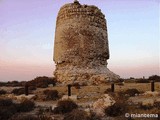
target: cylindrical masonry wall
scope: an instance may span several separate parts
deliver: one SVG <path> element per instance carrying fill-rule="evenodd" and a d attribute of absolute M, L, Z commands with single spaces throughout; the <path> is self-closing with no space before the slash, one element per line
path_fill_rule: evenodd
<path fill-rule="evenodd" d="M 67 4 L 62 7 L 61 8 L 59 12 L 57 17 L 56 28 L 55 36 L 54 51 L 54 60 L 56 64 L 56 69 L 54 74 L 58 81 L 65 82 L 69 81 L 71 82 L 80 81 L 77 79 L 91 79 L 92 76 L 96 74 L 97 75 L 103 73 L 100 71 L 106 72 L 102 70 L 98 71 L 97 69 L 101 68 L 99 67 L 106 67 L 107 69 L 107 59 L 109 59 L 109 54 L 108 39 L 106 22 L 104 14 L 95 6 L 82 5 L 78 2 L 74 2 L 74 3 Z M 69 79 L 70 80 L 65 80 L 65 79 Z"/>

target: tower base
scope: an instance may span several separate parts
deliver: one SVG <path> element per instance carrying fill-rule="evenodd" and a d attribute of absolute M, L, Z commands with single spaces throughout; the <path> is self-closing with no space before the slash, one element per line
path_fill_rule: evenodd
<path fill-rule="evenodd" d="M 81 85 L 85 84 L 86 85 L 97 85 L 105 83 L 112 81 L 117 81 L 120 77 L 121 76 L 117 75 L 109 70 L 107 67 L 103 66 L 96 68 L 78 68 L 75 66 L 65 66 L 61 67 L 56 67 L 56 69 L 54 73 L 55 78 L 56 76 L 57 81 L 63 84 L 70 84 L 79 83 Z"/>

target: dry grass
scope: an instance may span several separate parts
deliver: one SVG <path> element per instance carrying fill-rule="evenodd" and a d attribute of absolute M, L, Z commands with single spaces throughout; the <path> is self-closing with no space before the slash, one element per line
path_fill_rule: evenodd
<path fill-rule="evenodd" d="M 80 104 L 80 105 L 85 103 L 85 104 L 89 105 L 88 104 L 95 101 L 101 97 L 107 89 L 108 89 L 112 86 L 109 84 L 105 84 L 107 85 L 93 86 L 81 86 L 80 89 L 75 87 L 71 87 L 72 95 L 77 95 L 78 97 L 78 101 L 77 99 L 76 103 Z M 67 86 L 56 86 L 52 87 L 42 88 L 38 88 L 32 92 L 37 95 L 39 99 L 35 99 L 37 100 L 34 102 L 39 102 L 43 104 L 47 104 L 46 103 L 50 105 L 56 104 L 58 102 L 51 100 L 53 101 L 47 101 L 44 102 L 42 99 L 44 95 L 44 91 L 47 90 L 56 90 L 60 96 L 65 95 L 68 93 Z M 119 94 L 120 96 L 124 95 L 124 92 L 129 89 L 136 89 L 141 92 L 150 91 L 150 83 L 124 83 L 124 86 L 115 84 L 115 94 Z M 127 105 L 128 113 L 157 113 L 158 110 L 159 112 L 159 108 L 153 107 L 150 109 L 146 110 L 141 108 L 140 105 L 132 104 L 134 105 Z M 13 87 L 3 87 L 3 89 L 7 91 L 7 93 L 11 92 L 13 89 Z M 138 99 L 140 97 L 144 98 L 142 99 L 147 99 L 151 98 L 152 100 L 152 96 L 147 97 L 145 96 L 137 96 L 132 98 Z M 155 90 L 160 92 L 160 87 L 159 85 L 160 83 L 155 83 Z M 119 106 L 118 108 L 115 110 L 119 110 Z M 130 95 L 129 98 L 131 98 Z M 158 105 L 160 104 L 158 103 L 157 103 Z M 10 115 L 10 113 L 7 114 Z M 121 118 L 121 116 L 118 117 Z M 6 95 L 7 97 L 7 94 Z M 124 115 L 123 116 L 124 118 Z"/>
<path fill-rule="evenodd" d="M 80 89 L 76 89 L 76 87 L 72 87 L 71 90 L 72 95 L 77 95 L 79 97 L 78 102 L 82 102 L 93 101 L 97 100 L 99 97 L 103 95 L 107 88 L 108 89 L 112 86 L 109 84 L 105 84 L 107 85 L 93 86 L 81 86 L 81 88 Z M 118 85 L 115 84 L 115 92 L 119 92 L 121 91 L 123 92 L 129 89 L 133 89 L 135 88 L 139 91 L 141 92 L 150 91 L 150 83 L 126 83 L 122 86 Z M 53 86 L 55 87 L 42 88 L 38 88 L 34 91 L 32 92 L 35 94 L 39 96 L 40 99 L 43 94 L 43 91 L 47 89 L 50 90 L 57 90 L 60 96 L 65 95 L 69 94 L 68 93 L 67 86 Z M 155 90 L 160 92 L 160 86 L 157 85 L 160 83 L 155 83 Z M 89 97 L 86 97 L 87 96 Z"/>

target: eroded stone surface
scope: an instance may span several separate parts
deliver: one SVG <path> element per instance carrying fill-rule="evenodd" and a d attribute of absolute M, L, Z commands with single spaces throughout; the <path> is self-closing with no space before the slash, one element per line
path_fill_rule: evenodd
<path fill-rule="evenodd" d="M 56 69 L 54 73 L 55 76 L 59 82 L 67 83 L 80 82 L 90 83 L 97 84 L 104 82 L 110 79 L 115 80 L 116 80 L 120 77 L 107 69 L 107 61 L 109 58 L 109 52 L 108 39 L 106 22 L 104 14 L 95 6 L 82 5 L 78 2 L 74 2 L 74 3 L 67 4 L 62 7 L 61 8 L 58 14 L 56 25 L 56 30 L 54 48 L 54 60 L 56 64 Z"/>
<path fill-rule="evenodd" d="M 114 104 L 115 102 L 115 100 L 107 94 L 104 94 L 104 96 L 96 101 L 96 102 L 93 103 L 93 111 L 99 116 L 104 116 L 105 114 L 105 109 L 110 106 Z"/>

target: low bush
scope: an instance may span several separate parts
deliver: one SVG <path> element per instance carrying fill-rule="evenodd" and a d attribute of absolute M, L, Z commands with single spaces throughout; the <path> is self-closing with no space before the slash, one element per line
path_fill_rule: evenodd
<path fill-rule="evenodd" d="M 8 93 L 4 90 L 0 90 L 0 95 L 1 95 Z"/>
<path fill-rule="evenodd" d="M 120 92 L 113 93 L 109 93 L 109 94 L 115 101 L 116 102 L 112 105 L 106 108 L 105 109 L 105 114 L 108 116 L 114 117 L 123 115 L 126 111 L 127 112 L 128 107 L 127 109 L 128 101 L 127 103 L 128 97 L 126 97 L 122 91 L 118 91 Z"/>
<path fill-rule="evenodd" d="M 27 112 L 33 110 L 35 106 L 34 102 L 33 102 L 29 100 L 25 100 L 19 104 L 17 104 L 17 111 L 20 112 Z"/>
<path fill-rule="evenodd" d="M 4 99 L 0 98 L 0 120 L 7 120 L 9 119 L 18 112 L 26 112 L 31 111 L 34 107 L 34 102 L 27 100 L 26 100 L 21 103 L 17 104 L 13 103 L 11 99 L 6 99 L 6 98 Z M 14 119 L 12 120 L 16 120 L 18 119 Z"/>
<path fill-rule="evenodd" d="M 0 82 L 0 86 L 6 86 L 6 82 Z"/>
<path fill-rule="evenodd" d="M 31 91 L 36 90 L 36 87 L 34 86 L 29 86 L 29 90 Z"/>
<path fill-rule="evenodd" d="M 101 120 L 101 117 L 96 115 L 96 113 L 92 112 L 90 114 L 90 120 Z"/>
<path fill-rule="evenodd" d="M 12 101 L 11 99 L 2 99 L 1 97 L 0 102 L 0 120 L 7 120 L 13 115 L 17 112 L 16 107 L 16 106 Z"/>
<path fill-rule="evenodd" d="M 43 93 L 45 94 L 46 98 L 46 100 L 55 100 L 59 98 L 58 91 L 56 90 L 44 90 Z"/>
<path fill-rule="evenodd" d="M 11 118 L 9 119 L 12 120 L 53 120 L 50 116 L 46 115 L 37 116 L 35 115 L 15 115 Z"/>
<path fill-rule="evenodd" d="M 145 110 L 149 110 L 153 108 L 154 108 L 154 106 L 150 104 L 146 105 L 141 104 L 140 103 L 139 108 Z"/>
<path fill-rule="evenodd" d="M 159 110 L 160 108 L 160 101 L 155 101 L 154 103 L 154 107 L 158 108 Z"/>
<path fill-rule="evenodd" d="M 78 105 L 74 102 L 70 100 L 60 100 L 62 101 L 58 101 L 57 107 L 55 107 L 53 111 L 56 115 L 57 114 L 61 113 L 62 114 L 71 112 L 72 110 L 78 108 Z"/>
<path fill-rule="evenodd" d="M 4 106 L 11 106 L 13 104 L 11 99 L 2 99 L 1 97 L 0 101 L 0 105 L 1 107 Z"/>
<path fill-rule="evenodd" d="M 38 117 L 31 115 L 23 116 L 25 115 L 17 115 L 13 116 L 10 120 L 45 120 L 43 119 L 39 119 Z M 48 120 L 47 118 L 46 120 Z"/>
<path fill-rule="evenodd" d="M 47 88 L 48 86 L 48 84 L 47 83 L 39 82 L 41 83 L 37 83 L 36 86 L 38 88 Z"/>
<path fill-rule="evenodd" d="M 14 87 L 21 87 L 25 85 L 26 81 L 20 81 L 22 82 L 16 81 L 10 81 L 6 82 L 0 82 L 0 86 Z"/>
<path fill-rule="evenodd" d="M 119 116 L 125 113 L 127 109 L 126 104 L 125 103 L 117 102 L 111 106 L 107 107 L 105 110 L 105 114 L 109 116 L 114 117 Z"/>
<path fill-rule="evenodd" d="M 90 120 L 90 118 L 86 112 L 81 110 L 76 109 L 66 115 L 63 120 Z"/>
<path fill-rule="evenodd" d="M 16 88 L 14 89 L 13 89 L 11 93 L 15 94 L 16 95 L 20 95 L 25 93 L 25 89 L 23 88 Z"/>
<path fill-rule="evenodd" d="M 144 105 L 141 103 L 139 104 L 139 108 L 145 110 L 150 110 L 154 108 L 159 110 L 160 108 L 160 101 L 155 101 L 154 104 L 148 104 Z"/>
<path fill-rule="evenodd" d="M 114 92 L 107 93 L 114 99 L 114 100 L 121 103 L 125 103 L 126 101 L 126 104 L 129 97 L 124 94 L 124 91 L 119 91 L 117 92 L 112 93 Z"/>
<path fill-rule="evenodd" d="M 117 84 L 115 85 L 124 86 L 123 82 L 120 82 L 116 83 Z"/>
<path fill-rule="evenodd" d="M 38 120 L 53 120 L 51 116 L 45 115 L 40 115 L 39 117 L 38 115 Z M 55 118 L 55 120 L 56 120 L 56 119 Z"/>
<path fill-rule="evenodd" d="M 106 94 L 107 94 L 111 92 L 112 92 L 111 89 L 112 88 L 108 88 L 103 92 Z"/>
<path fill-rule="evenodd" d="M 136 89 L 128 89 L 123 93 L 126 94 L 131 97 L 134 96 L 136 95 L 134 94 L 140 94 L 140 92 Z"/>
<path fill-rule="evenodd" d="M 54 87 L 56 85 L 56 81 L 55 78 L 52 78 L 44 76 L 42 77 L 36 77 L 36 78 L 32 80 L 27 82 L 28 85 L 31 86 L 35 86 L 39 88 L 44 88 L 48 87 L 49 84 L 52 84 Z"/>
<path fill-rule="evenodd" d="M 148 83 L 151 82 L 147 79 L 136 79 L 135 82 L 138 83 Z"/>
<path fill-rule="evenodd" d="M 127 83 L 135 83 L 135 79 L 125 79 L 124 82 Z"/>
<path fill-rule="evenodd" d="M 15 113 L 10 110 L 6 108 L 2 108 L 4 109 L 0 109 L 0 120 L 7 120 L 12 116 L 15 114 Z"/>
<path fill-rule="evenodd" d="M 156 75 L 151 75 L 153 76 L 149 76 L 148 80 L 151 81 L 160 82 L 160 76 Z"/>
<path fill-rule="evenodd" d="M 123 78 L 120 78 L 119 81 L 121 83 L 125 81 Z"/>
<path fill-rule="evenodd" d="M 77 89 L 80 89 L 81 87 L 82 86 L 78 83 L 73 83 L 72 86 L 73 86 Z"/>

